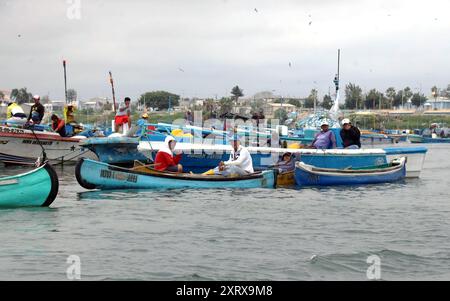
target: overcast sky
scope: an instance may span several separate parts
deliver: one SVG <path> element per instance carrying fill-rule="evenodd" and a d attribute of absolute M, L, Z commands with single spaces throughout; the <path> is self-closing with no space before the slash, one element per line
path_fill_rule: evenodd
<path fill-rule="evenodd" d="M 43 95 L 49 93 L 52 99 L 63 99 L 64 89 L 62 59 L 68 60 L 68 86 L 77 90 L 80 98 L 111 95 L 107 74 L 110 69 L 115 79 L 117 96 L 121 99 L 125 96 L 137 97 L 145 91 L 166 90 L 185 96 L 210 97 L 228 96 L 233 85 L 239 85 L 247 97 L 265 89 L 281 96 L 307 96 L 312 88 L 317 88 L 321 95 L 327 93 L 337 69 L 337 49 L 341 48 L 341 87 L 350 82 L 358 84 L 365 90 L 372 88 L 384 90 L 390 86 L 401 88 L 408 86 L 429 96 L 431 86 L 446 87 L 450 82 L 450 0 L 409 1 L 389 0 L 350 0 L 332 1 L 294 0 L 290 1 L 202 0 L 131 1 L 119 0 L 41 0 L 37 1 L 17 0 L 0 0 L 0 89 L 27 87 L 29 91 Z"/>

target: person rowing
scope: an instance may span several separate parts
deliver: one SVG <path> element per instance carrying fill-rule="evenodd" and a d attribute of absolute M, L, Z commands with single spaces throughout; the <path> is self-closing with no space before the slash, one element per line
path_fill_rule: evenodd
<path fill-rule="evenodd" d="M 159 171 L 165 171 L 183 173 L 183 168 L 181 164 L 179 164 L 180 160 L 181 160 L 182 156 L 181 152 L 175 155 L 174 154 L 175 147 L 177 142 L 172 136 L 167 136 L 164 142 L 164 146 L 157 152 L 154 163 L 155 167 L 154 168 Z"/>

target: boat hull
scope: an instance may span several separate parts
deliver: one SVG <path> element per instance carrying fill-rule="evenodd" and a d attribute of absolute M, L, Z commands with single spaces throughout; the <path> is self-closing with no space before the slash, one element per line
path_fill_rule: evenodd
<path fill-rule="evenodd" d="M 53 168 L 47 163 L 42 166 L 30 172 L 14 176 L 0 178 L 0 207 L 6 208 L 17 207 L 24 207 L 37 206 L 48 207 L 55 199 L 59 189 L 59 184 L 57 175 Z"/>
<path fill-rule="evenodd" d="M 343 185 L 352 185 L 371 184 L 395 182 L 404 178 L 406 174 L 405 162 L 393 168 L 387 169 L 388 170 L 379 169 L 371 171 L 360 171 L 344 172 L 344 170 L 331 170 L 333 169 L 325 170 L 315 169 L 313 166 L 304 164 L 299 162 L 296 166 L 295 173 L 295 181 L 298 186 L 320 186 Z"/>
<path fill-rule="evenodd" d="M 61 137 L 57 134 L 48 132 L 39 132 L 35 131 L 35 134 L 29 130 L 19 129 L 4 127 L 0 127 L 0 161 L 13 164 L 30 163 L 34 162 L 36 158 L 42 156 L 42 147 L 44 148 L 48 159 L 51 163 L 66 163 L 71 162 L 75 163 L 81 157 L 85 157 L 93 159 L 97 159 L 96 155 L 88 149 L 84 148 L 79 145 L 84 138 L 80 137 L 65 138 Z"/>
<path fill-rule="evenodd" d="M 268 170 L 254 175 L 236 178 L 229 178 L 213 176 L 187 176 L 172 174 L 150 174 L 110 165 L 100 162 L 87 159 L 80 159 L 76 168 L 76 176 L 77 180 L 81 186 L 87 189 L 167 189 L 194 188 L 194 189 L 221 188 L 275 188 L 276 172 L 273 170 Z"/>

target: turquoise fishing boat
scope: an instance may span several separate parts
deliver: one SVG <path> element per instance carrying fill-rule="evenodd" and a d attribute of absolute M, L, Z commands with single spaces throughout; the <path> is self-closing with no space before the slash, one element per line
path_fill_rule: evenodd
<path fill-rule="evenodd" d="M 44 163 L 43 165 L 29 172 L 17 175 L 0 178 L 0 207 L 14 208 L 15 207 L 25 207 L 38 206 L 47 207 L 54 201 L 58 193 L 59 185 L 58 178 L 56 173 L 49 163 Z"/>
<path fill-rule="evenodd" d="M 217 175 L 207 175 L 183 173 L 177 173 L 161 172 L 154 170 L 147 172 L 119 167 L 88 159 L 83 158 L 78 161 L 75 172 L 78 183 L 83 187 L 88 189 L 170 189 L 191 188 L 196 189 L 219 188 L 275 188 L 276 182 L 276 170 L 268 170 L 238 177 L 225 177 Z"/>

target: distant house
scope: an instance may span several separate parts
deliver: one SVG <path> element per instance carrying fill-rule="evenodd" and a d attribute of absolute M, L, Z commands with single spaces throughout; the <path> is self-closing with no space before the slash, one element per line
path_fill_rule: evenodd
<path fill-rule="evenodd" d="M 424 106 L 426 111 L 427 110 L 446 110 L 450 109 L 450 99 L 445 97 L 440 97 L 442 96 L 435 98 L 430 96 L 426 104 Z"/>
<path fill-rule="evenodd" d="M 263 107 L 264 113 L 267 119 L 268 118 L 272 118 L 274 117 L 274 113 L 279 109 L 284 109 L 287 113 L 291 113 L 296 111 L 296 107 L 295 106 L 291 104 L 271 103 L 266 103 Z"/>
<path fill-rule="evenodd" d="M 79 101 L 79 108 L 80 110 L 84 110 L 91 109 L 95 111 L 99 111 L 103 109 L 104 105 L 109 104 L 107 103 L 112 103 L 112 100 L 108 98 L 104 97 L 97 97 L 86 100 Z M 116 102 L 116 107 L 120 104 Z"/>

